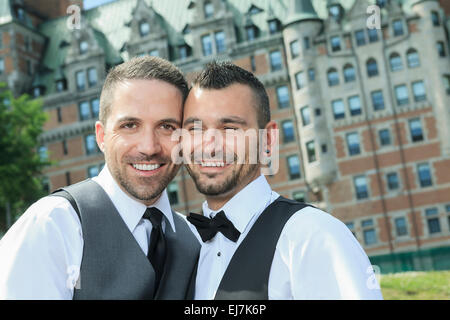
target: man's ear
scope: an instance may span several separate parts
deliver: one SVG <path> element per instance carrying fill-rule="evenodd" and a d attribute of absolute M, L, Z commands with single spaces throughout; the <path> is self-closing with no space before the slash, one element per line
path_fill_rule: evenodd
<path fill-rule="evenodd" d="M 98 120 L 95 124 L 96 138 L 97 143 L 100 150 L 104 153 L 105 149 L 104 138 L 105 132 L 105 128 L 103 124 L 99 121 Z"/>
<path fill-rule="evenodd" d="M 272 155 L 272 151 L 277 147 L 279 132 L 278 133 L 279 130 L 276 122 L 274 121 L 270 121 L 265 127 L 265 132 L 266 138 L 267 143 L 265 153 L 266 151 L 266 156 L 269 157 Z"/>

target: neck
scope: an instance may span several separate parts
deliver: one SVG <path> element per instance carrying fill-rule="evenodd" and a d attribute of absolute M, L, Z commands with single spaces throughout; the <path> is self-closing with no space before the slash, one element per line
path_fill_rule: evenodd
<path fill-rule="evenodd" d="M 239 185 L 238 185 L 233 189 L 226 193 L 215 196 L 206 196 L 206 200 L 208 204 L 208 206 L 211 210 L 216 211 L 223 207 L 223 206 L 237 194 L 249 184 L 255 180 L 260 176 L 260 170 L 257 170 L 256 174 L 251 176 L 244 182 Z"/>

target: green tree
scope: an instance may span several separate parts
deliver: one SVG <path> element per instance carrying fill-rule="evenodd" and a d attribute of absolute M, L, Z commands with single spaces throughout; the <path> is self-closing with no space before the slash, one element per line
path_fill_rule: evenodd
<path fill-rule="evenodd" d="M 37 151 L 38 147 L 38 137 L 43 131 L 43 126 L 47 118 L 42 108 L 42 101 L 32 99 L 26 94 L 16 98 L 6 88 L 5 84 L 0 84 L 0 218 L 0 233 L 2 230 L 1 221 L 5 222 L 6 229 L 10 227 L 12 220 L 32 203 L 45 194 L 40 176 L 44 167 L 50 163 L 45 158 L 41 159 Z"/>

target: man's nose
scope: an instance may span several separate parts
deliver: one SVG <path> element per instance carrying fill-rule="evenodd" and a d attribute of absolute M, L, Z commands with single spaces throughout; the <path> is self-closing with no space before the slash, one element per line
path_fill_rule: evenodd
<path fill-rule="evenodd" d="M 140 153 L 148 155 L 152 155 L 160 153 L 162 149 L 160 140 L 157 134 L 152 130 L 145 130 L 141 136 L 138 138 L 140 139 L 137 144 L 137 148 Z"/>
<path fill-rule="evenodd" d="M 223 149 L 224 145 L 223 137 L 220 132 L 214 131 L 216 132 L 207 132 L 204 134 L 203 141 L 202 150 L 203 148 L 203 153 L 206 154 L 213 156 L 217 154 L 221 154 Z"/>

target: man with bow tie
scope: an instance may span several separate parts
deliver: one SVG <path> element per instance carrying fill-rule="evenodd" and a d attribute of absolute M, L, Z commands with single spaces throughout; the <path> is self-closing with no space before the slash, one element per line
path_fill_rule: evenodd
<path fill-rule="evenodd" d="M 197 299 L 382 299 L 380 288 L 369 284 L 374 278 L 373 270 L 367 256 L 353 235 L 344 224 L 329 214 L 310 205 L 293 201 L 282 197 L 272 190 L 261 171 L 261 161 L 252 162 L 252 144 L 262 145 L 257 136 L 249 134 L 242 139 L 247 132 L 263 129 L 264 153 L 269 157 L 276 146 L 277 124 L 270 120 L 269 102 L 266 91 L 260 81 L 250 73 L 230 63 L 213 63 L 207 66 L 194 82 L 186 102 L 184 111 L 183 128 L 190 133 L 183 137 L 183 151 L 187 168 L 199 191 L 207 197 L 203 205 L 203 215 L 191 213 L 188 219 L 191 223 L 193 231 L 202 243 L 195 279 L 190 285 Z M 249 141 L 240 146 L 236 141 Z M 202 139 L 195 139 L 200 134 Z M 259 161 L 263 155 L 258 154 Z"/>

